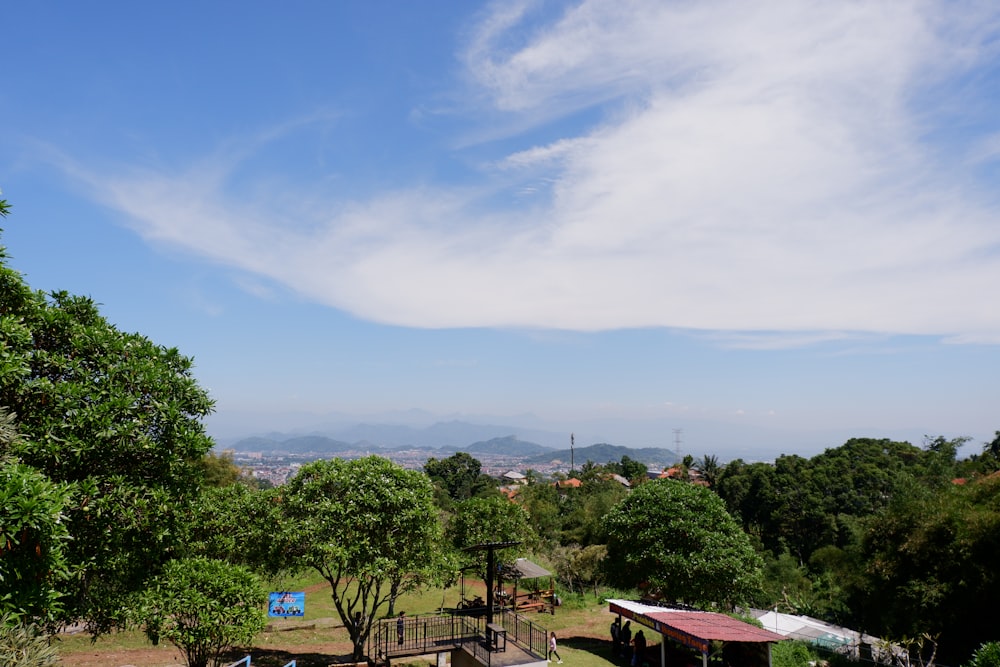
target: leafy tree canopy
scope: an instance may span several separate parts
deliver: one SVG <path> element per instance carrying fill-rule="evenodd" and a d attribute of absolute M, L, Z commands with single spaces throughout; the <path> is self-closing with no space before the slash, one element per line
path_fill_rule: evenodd
<path fill-rule="evenodd" d="M 62 551 L 72 579 L 61 588 L 65 617 L 86 619 L 92 632 L 106 631 L 120 621 L 125 601 L 171 554 L 182 531 L 184 505 L 197 493 L 195 463 L 212 447 L 200 420 L 212 410 L 212 402 L 192 377 L 193 362 L 173 348 L 160 347 L 141 335 L 121 332 L 103 318 L 93 300 L 63 292 L 44 293 L 30 289 L 19 273 L 5 265 L 5 251 L 0 247 L 0 405 L 16 417 L 16 428 L 23 437 L 4 445 L 4 453 L 70 493 L 62 520 L 72 539 L 63 542 Z"/>
<path fill-rule="evenodd" d="M 494 486 L 493 479 L 481 472 L 481 462 L 466 452 L 458 452 L 453 455 L 443 459 L 430 458 L 424 465 L 424 471 L 436 485 L 442 488 L 450 499 L 454 501 L 465 500 L 491 490 Z"/>
<path fill-rule="evenodd" d="M 535 535 L 531 528 L 528 515 L 524 508 L 502 496 L 493 496 L 484 498 L 473 498 L 458 504 L 447 530 L 447 536 L 452 545 L 459 551 L 482 544 L 508 542 L 519 542 L 517 546 L 498 550 L 495 555 L 497 562 L 509 561 L 528 550 L 535 541 Z M 487 558 L 485 551 L 471 551 L 462 560 L 475 566 L 480 577 L 486 580 Z"/>
<path fill-rule="evenodd" d="M 68 486 L 54 483 L 36 470 L 20 463 L 0 462 L 0 608 L 10 619 L 50 623 L 55 621 L 63 607 L 63 589 L 70 574 L 65 553 L 69 534 L 63 518 L 70 494 Z"/>
<path fill-rule="evenodd" d="M 609 582 L 623 586 L 644 588 L 651 594 L 690 604 L 716 603 L 729 606 L 753 601 L 761 591 L 762 562 L 737 522 L 729 515 L 720 499 L 705 487 L 664 479 L 641 485 L 607 515 L 605 521 L 608 538 L 607 562 Z"/>
<path fill-rule="evenodd" d="M 373 621 L 379 612 L 400 589 L 399 583 L 416 585 L 439 572 L 440 528 L 430 480 L 422 472 L 405 469 L 385 458 L 371 456 L 355 460 L 320 460 L 304 466 L 283 490 L 282 504 L 285 520 L 282 526 L 288 557 L 295 565 L 314 568 L 328 581 L 335 606 L 354 643 L 354 658 L 360 661 Z"/>
<path fill-rule="evenodd" d="M 996 636 L 994 618 L 982 611 L 991 608 L 1000 596 L 1000 574 L 996 567 L 996 554 L 1000 552 L 1000 477 L 994 476 L 964 485 L 951 485 L 941 490 L 915 484 L 896 494 L 891 504 L 871 520 L 864 541 L 864 575 L 856 590 L 852 606 L 861 611 L 863 625 L 885 636 L 898 637 L 923 635 L 940 636 L 939 657 L 943 663 L 957 664 L 968 657 L 983 639 Z"/>
<path fill-rule="evenodd" d="M 766 548 L 776 555 L 788 550 L 802 561 L 807 561 L 812 551 L 822 545 L 846 546 L 852 534 L 843 530 L 845 523 L 840 517 L 866 517 L 887 506 L 897 486 L 910 476 L 941 483 L 949 482 L 953 471 L 955 451 L 965 440 L 948 441 L 939 438 L 930 442 L 925 450 L 907 443 L 882 439 L 856 438 L 809 459 L 794 455 L 779 456 L 773 464 L 763 463 L 746 464 L 740 460 L 729 463 L 719 472 L 716 490 L 732 513 L 740 518 L 747 531 L 759 537 Z"/>

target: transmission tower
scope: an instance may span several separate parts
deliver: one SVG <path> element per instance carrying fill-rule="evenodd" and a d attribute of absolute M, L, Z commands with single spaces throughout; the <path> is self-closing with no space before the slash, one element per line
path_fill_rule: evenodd
<path fill-rule="evenodd" d="M 679 429 L 673 429 L 675 446 L 676 452 L 676 462 L 680 463 L 682 459 L 681 452 L 681 446 L 682 442 L 681 437 L 683 430 L 678 428 Z"/>

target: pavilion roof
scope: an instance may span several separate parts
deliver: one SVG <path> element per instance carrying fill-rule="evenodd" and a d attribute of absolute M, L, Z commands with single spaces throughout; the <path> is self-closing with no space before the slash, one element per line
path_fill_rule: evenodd
<path fill-rule="evenodd" d="M 623 600 L 609 600 L 609 611 L 619 614 L 683 644 L 704 652 L 708 651 L 709 642 L 714 640 L 726 642 L 753 643 L 776 642 L 785 639 L 782 635 L 749 624 L 721 613 L 670 608 Z"/>

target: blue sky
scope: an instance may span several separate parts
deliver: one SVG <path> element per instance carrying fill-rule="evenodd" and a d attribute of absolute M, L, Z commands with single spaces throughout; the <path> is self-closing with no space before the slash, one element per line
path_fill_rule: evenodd
<path fill-rule="evenodd" d="M 465 418 L 574 431 L 628 446 L 670 445 L 681 428 L 685 447 L 700 455 L 728 444 L 705 437 L 710 424 L 726 424 L 732 438 L 808 455 L 851 437 L 970 436 L 969 455 L 1000 428 L 1000 307 L 1000 198 L 999 9 L 990 2 L 632 2 L 427 2 L 171 3 L 16 3 L 5 6 L 0 47 L 0 188 L 14 207 L 1 239 L 32 287 L 91 295 L 111 322 L 195 357 L 197 377 L 218 403 L 209 430 L 220 437 L 351 420 Z"/>

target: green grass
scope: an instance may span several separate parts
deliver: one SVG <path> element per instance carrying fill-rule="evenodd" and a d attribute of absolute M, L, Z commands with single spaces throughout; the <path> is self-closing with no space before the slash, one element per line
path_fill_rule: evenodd
<path fill-rule="evenodd" d="M 349 639 L 331 598 L 329 584 L 317 574 L 310 573 L 269 584 L 271 591 L 306 591 L 304 617 L 291 619 L 269 619 L 269 629 L 258 636 L 253 647 L 254 667 L 279 667 L 296 658 L 299 667 L 327 666 L 342 655 L 331 655 L 328 648 L 331 643 L 347 643 Z M 603 598 L 560 593 L 565 602 L 553 615 L 546 613 L 530 614 L 530 620 L 543 628 L 556 631 L 559 642 L 559 651 L 567 667 L 616 667 L 610 656 L 610 645 L 605 636 L 611 619 Z M 127 631 L 100 638 L 94 644 L 86 634 L 63 636 L 57 647 L 66 664 L 102 664 L 97 660 L 88 663 L 71 658 L 130 649 L 152 649 L 144 634 L 138 631 Z M 397 612 L 404 609 L 409 617 L 437 613 L 441 606 L 453 607 L 461 598 L 461 587 L 457 585 L 444 589 L 429 589 L 401 596 L 396 605 Z M 146 667 L 176 664 L 177 651 L 170 644 L 162 647 L 162 660 Z M 466 581 L 466 595 L 483 594 L 485 588 L 482 582 Z M 410 667 L 426 667 L 432 660 L 411 660 Z M 393 667 L 406 667 L 407 663 L 398 662 Z M 232 658 L 236 660 L 246 655 L 245 651 Z"/>

